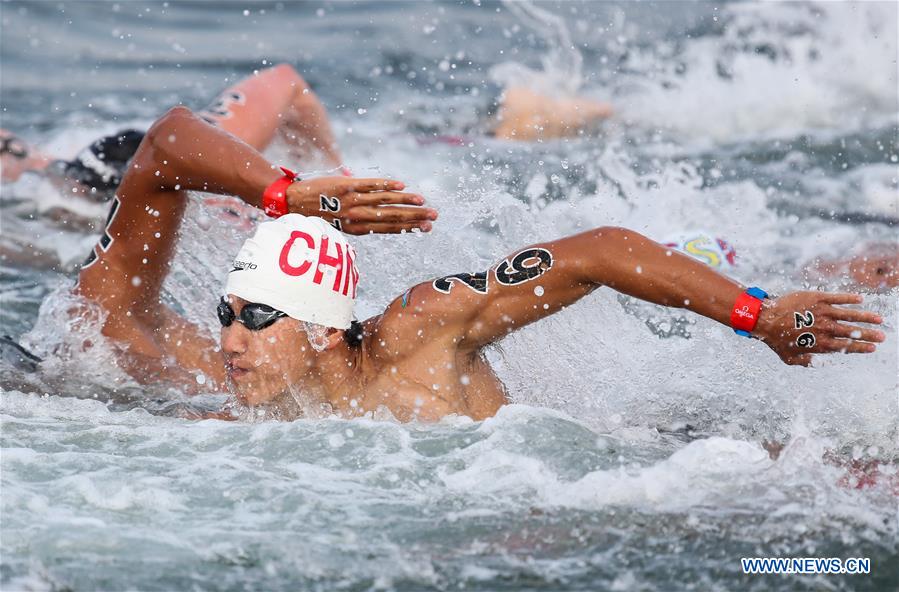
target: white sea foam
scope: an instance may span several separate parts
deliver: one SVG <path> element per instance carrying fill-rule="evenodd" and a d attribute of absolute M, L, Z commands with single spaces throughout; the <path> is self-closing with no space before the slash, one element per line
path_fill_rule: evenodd
<path fill-rule="evenodd" d="M 728 142 L 747 137 L 791 137 L 809 130 L 828 129 L 851 130 L 877 122 L 894 123 L 897 89 L 895 24 L 897 16 L 895 3 L 818 3 L 730 4 L 716 17 L 726 24 L 721 35 L 707 35 L 688 44 L 684 52 L 664 64 L 660 75 L 643 83 L 646 88 L 621 102 L 623 116 L 642 125 L 674 130 L 680 136 L 698 142 Z M 651 49 L 643 58 L 656 69 L 660 56 Z M 686 68 L 686 74 L 675 74 L 678 68 Z"/>

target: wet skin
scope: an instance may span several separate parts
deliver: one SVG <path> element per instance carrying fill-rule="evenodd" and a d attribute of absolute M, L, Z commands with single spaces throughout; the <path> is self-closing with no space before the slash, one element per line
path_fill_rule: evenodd
<path fill-rule="evenodd" d="M 310 350 L 302 327 L 297 320 L 283 318 L 266 330 L 253 333 L 236 323 L 221 333 L 226 366 L 215 352 L 217 344 L 200 329 L 160 304 L 161 287 L 171 263 L 188 189 L 235 195 L 258 207 L 263 191 L 281 174 L 253 148 L 202 121 L 184 108 L 175 108 L 156 123 L 146 135 L 119 189 L 121 205 L 95 252 L 97 261 L 81 270 L 77 293 L 105 309 L 104 335 L 124 345 L 122 365 L 137 378 L 152 381 L 168 377 L 195 388 L 192 374 L 200 370 L 219 384 L 226 382 L 226 367 L 238 397 L 250 404 L 269 404 L 293 391 L 348 415 L 373 411 L 383 404 L 399 419 L 436 419 L 455 412 L 483 420 L 507 402 L 501 385 L 481 355 L 484 349 L 519 328 L 556 313 L 603 286 L 662 306 L 685 308 L 729 327 L 733 305 L 746 288 L 699 262 L 626 229 L 605 227 L 520 249 L 481 273 L 455 275 L 419 284 L 365 323 L 366 335 L 359 347 L 348 346 L 340 329 L 330 329 L 322 339 L 322 351 Z M 792 292 L 764 302 L 753 333 L 788 364 L 810 365 L 813 353 L 872 353 L 885 336 L 881 331 L 853 324 L 880 324 L 883 320 L 874 313 L 844 307 L 862 302 L 860 295 L 811 292 Z M 341 210 L 344 231 L 361 234 L 429 228 L 436 213 L 417 206 L 422 197 L 400 192 L 403 184 L 383 179 L 323 178 L 294 183 L 286 191 L 290 212 L 326 216 L 320 209 L 320 195 L 340 195 L 351 207 Z M 814 339 L 803 339 L 810 326 L 800 327 L 795 320 L 799 313 L 813 320 Z M 244 302 L 234 301 L 237 314 Z"/>
<path fill-rule="evenodd" d="M 427 303 L 411 304 L 404 308 L 400 297 L 384 313 L 365 321 L 365 336 L 359 345 L 350 347 L 339 330 L 331 330 L 322 344 L 325 350 L 317 353 L 300 321 L 285 316 L 263 330 L 252 331 L 237 322 L 221 329 L 221 343 L 229 388 L 244 405 L 263 405 L 275 403 L 284 396 L 301 396 L 305 405 L 326 404 L 332 411 L 348 417 L 370 413 L 383 406 L 401 420 L 434 420 L 452 413 L 482 419 L 491 416 L 507 401 L 502 385 L 480 352 L 468 351 L 452 339 L 429 330 Z M 230 295 L 228 299 L 237 315 L 247 302 Z"/>

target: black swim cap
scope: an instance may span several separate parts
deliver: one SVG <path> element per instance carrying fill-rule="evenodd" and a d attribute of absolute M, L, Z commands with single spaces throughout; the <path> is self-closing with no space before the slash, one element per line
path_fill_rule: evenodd
<path fill-rule="evenodd" d="M 111 199 L 122 179 L 128 163 L 135 153 L 144 136 L 143 132 L 131 129 L 98 139 L 79 153 L 71 162 L 66 163 L 64 172 L 66 177 L 87 186 L 95 197 L 105 200 Z"/>

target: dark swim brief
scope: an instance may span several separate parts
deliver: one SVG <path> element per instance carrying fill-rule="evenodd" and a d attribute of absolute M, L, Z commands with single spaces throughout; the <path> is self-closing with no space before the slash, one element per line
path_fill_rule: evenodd
<path fill-rule="evenodd" d="M 135 153 L 145 133 L 131 129 L 98 139 L 84 149 L 71 161 L 60 163 L 66 177 L 87 186 L 94 197 L 106 201 L 112 198 L 125 173 L 128 163 Z"/>

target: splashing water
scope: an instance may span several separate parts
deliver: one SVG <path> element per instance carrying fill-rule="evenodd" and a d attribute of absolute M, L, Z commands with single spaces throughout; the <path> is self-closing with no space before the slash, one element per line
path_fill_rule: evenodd
<path fill-rule="evenodd" d="M 2 188 L 2 244 L 23 255 L 0 266 L 2 330 L 46 360 L 33 372 L 0 359 L 2 434 L 2 589 L 484 589 L 895 589 L 899 583 L 892 565 L 899 550 L 896 487 L 899 446 L 896 288 L 866 295 L 866 307 L 884 315 L 888 341 L 873 355 L 823 358 L 811 369 L 784 367 L 766 347 L 688 313 L 652 307 L 603 289 L 558 315 L 518 332 L 487 353 L 515 403 L 484 423 L 453 417 L 432 425 L 328 418 L 326 410 L 308 410 L 309 418 L 284 424 L 242 409 L 242 422 L 196 421 L 180 417 L 224 404 L 222 392 L 191 397 L 169 385 L 136 385 L 115 364 L 114 347 L 99 335 L 100 311 L 82 308 L 90 322 L 70 323 L 72 272 L 94 242 L 106 208 L 86 207 L 44 180 L 28 177 Z M 487 265 L 522 245 L 604 225 L 625 225 L 661 241 L 703 232 L 725 238 L 737 253 L 733 276 L 779 293 L 802 286 L 811 260 L 860 254 L 872 243 L 897 243 L 897 142 L 895 4 L 584 4 L 255 6 L 214 12 L 210 7 L 121 4 L 118 13 L 98 16 L 88 3 L 62 4 L 66 26 L 57 46 L 40 35 L 62 21 L 55 5 L 3 5 L 4 125 L 64 157 L 121 123 L 145 125 L 175 101 L 203 103 L 234 76 L 283 59 L 294 61 L 334 112 L 334 125 L 348 164 L 360 175 L 399 177 L 441 212 L 433 234 L 355 239 L 361 276 L 359 318 L 375 314 L 413 283 Z M 554 90 L 611 96 L 619 114 L 599 136 L 523 146 L 475 136 L 458 145 L 417 143 L 421 130 L 455 133 L 469 129 L 490 76 L 512 72 Z M 216 335 L 215 308 L 228 260 L 253 228 L 192 197 L 165 292 L 166 302 Z M 742 576 L 740 556 L 872 557 L 871 576 Z M 74 229 L 47 216 L 47 204 L 77 210 L 90 224 Z M 823 277 L 811 288 L 841 289 L 843 278 Z M 281 34 L 291 18 L 303 23 L 303 37 Z M 774 461 L 760 443 L 784 444 Z M 224 34 L 244 35 L 245 43 L 221 45 Z M 273 147 L 270 160 L 287 161 L 284 147 Z"/>
<path fill-rule="evenodd" d="M 541 9 L 531 2 L 518 2 L 503 0 L 503 6 L 522 23 L 531 28 L 539 34 L 546 45 L 546 53 L 541 57 L 542 71 L 534 70 L 514 61 L 504 62 L 493 66 L 490 70 L 491 79 L 502 87 L 523 86 L 550 96 L 558 95 L 560 90 L 563 94 L 574 95 L 579 91 L 583 82 L 582 70 L 583 58 L 572 42 L 568 27 L 563 18 L 547 10 Z"/>

